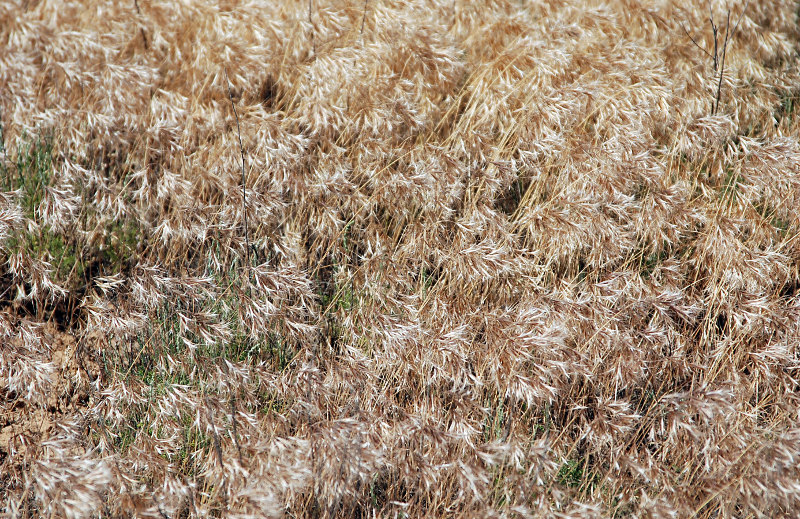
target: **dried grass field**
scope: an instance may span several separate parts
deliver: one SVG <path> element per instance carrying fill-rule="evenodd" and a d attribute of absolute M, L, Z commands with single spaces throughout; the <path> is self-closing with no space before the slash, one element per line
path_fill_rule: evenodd
<path fill-rule="evenodd" d="M 800 516 L 800 32 L 795 1 L 571 0 L 462 0 L 100 1 L 4 0 L 0 10 L 0 518 L 330 518 L 772 518 Z"/>

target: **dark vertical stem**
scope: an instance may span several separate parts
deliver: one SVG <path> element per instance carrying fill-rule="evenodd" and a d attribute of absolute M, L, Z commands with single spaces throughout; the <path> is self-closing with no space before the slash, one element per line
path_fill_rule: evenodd
<path fill-rule="evenodd" d="M 721 62 L 720 65 L 720 70 L 716 100 L 716 101 L 712 115 L 718 111 L 721 98 L 721 91 L 723 79 L 727 46 L 729 41 L 730 16 L 730 12 L 728 10 L 727 15 L 725 37 L 723 45 Z"/>
<path fill-rule="evenodd" d="M 363 33 L 365 25 L 366 16 L 367 14 L 368 0 L 365 0 L 364 3 L 362 21 L 360 32 L 360 35 L 363 35 Z"/>
<path fill-rule="evenodd" d="M 248 227 L 247 208 L 245 155 L 241 138 L 240 125 L 237 111 L 236 110 L 232 95 L 231 85 L 227 71 L 227 69 L 224 69 L 227 83 L 229 98 L 235 116 L 237 128 L 237 133 L 241 157 L 241 181 L 243 193 L 243 204 L 244 226 L 244 230 L 246 249 L 246 262 L 249 271 L 250 263 L 250 248 Z"/>
<path fill-rule="evenodd" d="M 310 25 L 311 37 L 313 55 L 316 56 L 316 51 L 314 35 L 314 30 L 312 18 L 312 0 L 308 0 L 308 20 Z"/>
<path fill-rule="evenodd" d="M 718 68 L 718 28 L 715 23 L 713 17 L 713 11 L 709 2 L 709 20 L 711 25 L 713 36 L 714 43 L 713 62 L 713 67 L 715 73 Z"/>
<path fill-rule="evenodd" d="M 148 50 L 148 44 L 145 32 L 143 27 L 140 27 L 140 31 L 142 38 L 145 50 Z M 138 0 L 134 0 L 135 10 L 136 8 L 137 15 L 141 15 L 141 12 L 138 4 Z"/>

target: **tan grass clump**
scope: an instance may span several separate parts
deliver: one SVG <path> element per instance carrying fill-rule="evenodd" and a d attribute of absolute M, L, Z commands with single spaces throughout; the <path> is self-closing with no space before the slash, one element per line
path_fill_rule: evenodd
<path fill-rule="evenodd" d="M 785 0 L 718 2 L 546 1 L 424 2 L 404 0 L 183 3 L 138 0 L 130 3 L 15 1 L 0 3 L 0 517 L 63 517 L 795 517 L 800 507 L 798 368 L 800 337 L 800 146 L 797 5 Z"/>

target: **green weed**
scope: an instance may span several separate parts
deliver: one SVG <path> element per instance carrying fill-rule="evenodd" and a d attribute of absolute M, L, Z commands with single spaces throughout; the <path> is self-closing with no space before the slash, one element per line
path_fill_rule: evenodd
<path fill-rule="evenodd" d="M 561 485 L 571 488 L 577 489 L 583 492 L 589 492 L 595 488 L 600 482 L 600 476 L 592 470 L 591 462 L 592 456 L 576 459 L 567 459 L 561 466 L 556 476 L 556 481 Z"/>
<path fill-rule="evenodd" d="M 53 156 L 53 136 L 48 134 L 27 140 L 16 151 L 8 166 L 5 161 L 0 161 L 0 180 L 5 191 L 19 191 L 18 203 L 23 215 L 30 220 L 37 223 L 35 227 L 21 226 L 14 231 L 4 245 L 9 254 L 22 252 L 32 257 L 47 259 L 54 267 L 54 281 L 71 290 L 86 286 L 92 277 L 98 275 L 112 275 L 127 270 L 135 264 L 142 239 L 139 227 L 130 218 L 103 224 L 102 240 L 97 244 L 90 245 L 82 242 L 69 232 L 54 229 L 43 222 L 41 212 L 47 189 L 56 187 L 55 166 Z M 80 217 L 82 226 L 87 228 L 105 220 L 92 209 L 87 209 Z M 3 154 L 8 153 L 3 143 Z"/>

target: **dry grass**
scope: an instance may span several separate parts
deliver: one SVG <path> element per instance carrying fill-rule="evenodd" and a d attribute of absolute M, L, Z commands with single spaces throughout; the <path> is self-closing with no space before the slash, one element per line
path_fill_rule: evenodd
<path fill-rule="evenodd" d="M 714 2 L 653 1 L 427 2 L 408 0 L 330 0 L 263 2 L 70 2 L 0 1 L 0 503 L 2 518 L 193 517 L 795 517 L 800 507 L 798 364 L 800 357 L 800 137 L 797 3 L 781 0 Z M 722 49 L 729 6 L 730 24 L 741 21 Z M 711 15 L 719 33 L 716 66 Z"/>

